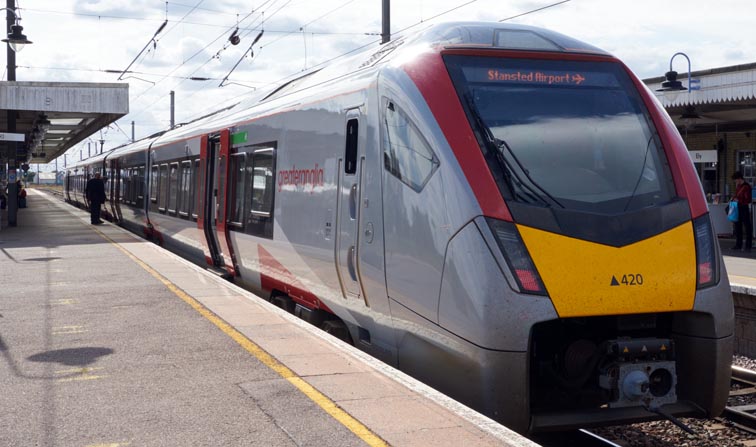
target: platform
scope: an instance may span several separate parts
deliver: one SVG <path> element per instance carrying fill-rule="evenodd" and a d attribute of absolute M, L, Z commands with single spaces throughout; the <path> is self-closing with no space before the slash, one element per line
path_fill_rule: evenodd
<path fill-rule="evenodd" d="M 91 446 L 353 446 L 357 445 L 434 446 L 533 446 L 537 445 L 272 305 L 178 257 L 111 224 L 90 226 L 88 214 L 44 193 L 30 189 L 27 208 L 19 210 L 17 227 L 0 230 L 0 423 L 0 445 Z"/>

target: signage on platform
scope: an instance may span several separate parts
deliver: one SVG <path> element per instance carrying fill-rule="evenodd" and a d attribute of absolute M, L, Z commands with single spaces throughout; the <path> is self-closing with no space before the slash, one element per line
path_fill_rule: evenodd
<path fill-rule="evenodd" d="M 25 140 L 25 135 L 20 133 L 6 133 L 0 132 L 0 141 L 7 141 L 24 142 Z"/>
<path fill-rule="evenodd" d="M 689 151 L 689 155 L 694 163 L 717 163 L 717 150 L 705 150 L 697 151 Z"/>

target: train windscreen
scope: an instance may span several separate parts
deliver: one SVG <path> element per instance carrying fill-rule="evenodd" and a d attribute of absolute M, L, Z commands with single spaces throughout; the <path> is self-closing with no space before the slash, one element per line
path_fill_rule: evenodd
<path fill-rule="evenodd" d="M 525 204 L 605 214 L 615 214 L 667 203 L 676 196 L 667 160 L 663 152 L 660 140 L 641 98 L 623 67 L 619 63 L 482 57 L 447 55 L 444 59 L 471 124 L 506 199 Z"/>

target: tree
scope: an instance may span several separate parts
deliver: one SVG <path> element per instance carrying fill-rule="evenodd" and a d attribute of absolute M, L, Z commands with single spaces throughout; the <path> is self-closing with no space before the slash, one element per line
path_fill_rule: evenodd
<path fill-rule="evenodd" d="M 30 171 L 28 171 L 23 174 L 24 181 L 27 183 L 29 183 L 33 182 L 36 172 Z"/>

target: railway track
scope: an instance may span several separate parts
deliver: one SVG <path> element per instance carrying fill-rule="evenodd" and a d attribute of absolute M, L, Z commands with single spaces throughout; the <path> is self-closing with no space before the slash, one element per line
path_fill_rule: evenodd
<path fill-rule="evenodd" d="M 544 447 L 623 447 L 598 434 L 586 429 L 573 430 L 562 432 L 535 435 L 532 440 Z"/>
<path fill-rule="evenodd" d="M 756 436 L 756 372 L 741 367 L 733 366 L 732 371 L 731 387 L 729 403 L 744 397 L 751 396 L 748 403 L 737 405 L 728 405 L 725 410 L 722 416 L 733 424 L 739 429 L 746 431 Z"/>

